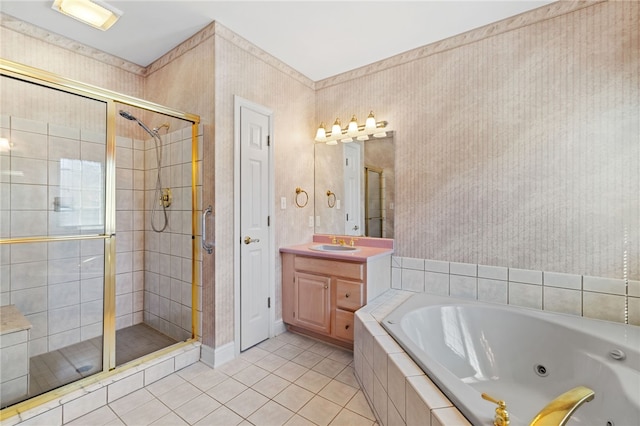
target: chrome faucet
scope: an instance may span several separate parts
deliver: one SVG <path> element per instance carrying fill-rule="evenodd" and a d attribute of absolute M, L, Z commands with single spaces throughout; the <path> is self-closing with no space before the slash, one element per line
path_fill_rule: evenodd
<path fill-rule="evenodd" d="M 535 417 L 530 424 L 530 426 L 557 425 L 564 426 L 572 415 L 583 403 L 588 402 L 594 399 L 595 395 L 594 391 L 584 386 L 578 386 L 558 396 L 543 408 Z"/>
<path fill-rule="evenodd" d="M 560 395 L 549 403 L 534 417 L 529 426 L 564 426 L 575 411 L 584 403 L 593 400 L 595 395 L 594 391 L 584 386 L 578 386 Z M 504 400 L 498 400 L 482 392 L 482 398 L 498 405 L 495 411 L 494 426 L 506 426 L 510 425 L 509 414 L 506 409 L 506 404 Z"/>

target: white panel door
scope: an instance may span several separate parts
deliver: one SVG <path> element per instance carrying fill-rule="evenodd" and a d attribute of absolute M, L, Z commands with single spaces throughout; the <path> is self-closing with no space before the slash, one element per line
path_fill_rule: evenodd
<path fill-rule="evenodd" d="M 245 350 L 269 337 L 269 256 L 268 249 L 269 183 L 269 162 L 268 143 L 270 135 L 269 116 L 257 112 L 243 105 L 240 109 L 240 141 L 241 145 L 240 162 L 240 188 L 241 192 L 240 219 L 241 245 L 240 254 L 240 338 L 241 342 L 240 350 Z"/>
<path fill-rule="evenodd" d="M 361 181 L 361 174 L 362 170 L 361 165 L 360 145 L 356 143 L 344 144 L 344 172 L 345 194 L 344 206 L 345 222 L 345 235 L 350 235 L 357 236 L 362 235 L 361 200 L 362 196 Z"/>

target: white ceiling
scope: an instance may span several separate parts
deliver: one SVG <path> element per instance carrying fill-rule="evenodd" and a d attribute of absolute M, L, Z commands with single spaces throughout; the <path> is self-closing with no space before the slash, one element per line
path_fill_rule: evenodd
<path fill-rule="evenodd" d="M 52 10 L 53 0 L 0 0 L 0 11 L 24 21 L 142 66 L 146 66 L 215 20 L 313 80 L 317 81 L 511 16 L 552 3 L 548 0 L 458 1 L 451 0 L 425 1 L 171 1 L 145 0 L 128 1 L 108 0 L 108 3 L 124 12 L 119 21 L 106 32 L 94 29 Z"/>

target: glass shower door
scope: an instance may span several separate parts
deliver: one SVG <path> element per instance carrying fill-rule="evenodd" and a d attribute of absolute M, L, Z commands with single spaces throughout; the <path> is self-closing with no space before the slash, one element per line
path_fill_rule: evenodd
<path fill-rule="evenodd" d="M 3 326 L 0 342 L 2 365 L 0 405 L 6 407 L 104 370 L 105 351 L 103 346 L 105 293 L 105 248 L 110 237 L 105 234 L 107 203 L 106 188 L 109 177 L 107 168 L 106 103 L 2 75 L 0 82 L 0 266 L 0 306 Z M 14 320 L 7 328 L 4 324 L 9 317 Z"/>

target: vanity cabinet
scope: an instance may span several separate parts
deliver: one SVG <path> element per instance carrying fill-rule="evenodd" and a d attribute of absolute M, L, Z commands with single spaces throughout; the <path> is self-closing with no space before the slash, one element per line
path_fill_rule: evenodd
<path fill-rule="evenodd" d="M 295 272 L 294 281 L 294 291 L 293 322 L 297 325 L 313 331 L 329 335 L 331 322 L 330 320 L 331 298 L 331 278 L 326 276 L 297 272 Z"/>
<path fill-rule="evenodd" d="M 390 256 L 383 256 L 378 259 L 367 262 L 356 262 L 339 259 L 317 258 L 310 256 L 291 253 L 282 253 L 282 282 L 283 320 L 291 330 L 325 340 L 352 349 L 354 337 L 354 312 L 390 286 Z"/>

